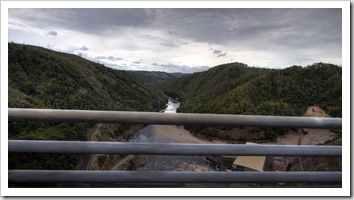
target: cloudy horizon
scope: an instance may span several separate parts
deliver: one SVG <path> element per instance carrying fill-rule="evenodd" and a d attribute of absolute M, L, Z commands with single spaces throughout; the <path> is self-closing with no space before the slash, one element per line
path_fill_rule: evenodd
<path fill-rule="evenodd" d="M 141 70 L 191 73 L 206 70 L 217 65 L 233 62 L 241 62 L 251 66 L 273 68 L 285 68 L 294 65 L 300 65 L 304 66 L 318 62 L 324 62 L 342 65 L 342 11 L 338 8 L 231 8 L 174 8 L 152 9 L 130 8 L 83 8 L 79 9 L 69 8 L 65 9 L 53 8 L 34 8 L 28 9 L 10 8 L 8 18 L 8 41 L 35 45 L 63 52 L 72 53 L 116 69 L 127 70 Z"/>

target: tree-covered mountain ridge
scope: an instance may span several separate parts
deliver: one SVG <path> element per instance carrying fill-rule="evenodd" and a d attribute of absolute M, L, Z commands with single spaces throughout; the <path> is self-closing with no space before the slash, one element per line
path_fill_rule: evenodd
<path fill-rule="evenodd" d="M 188 75 L 189 74 L 183 73 L 170 73 L 159 71 L 126 71 L 136 76 L 145 83 L 149 85 L 163 84 L 164 82 Z"/>
<path fill-rule="evenodd" d="M 163 93 L 158 90 L 148 86 L 141 80 L 132 74 L 125 71 L 112 69 L 96 63 L 87 60 L 76 55 L 58 52 L 47 49 L 41 47 L 9 43 L 8 50 L 9 66 L 8 64 L 9 77 L 8 81 L 9 107 L 36 108 L 71 109 L 98 110 L 153 111 L 162 106 L 165 102 L 167 97 Z"/>
<path fill-rule="evenodd" d="M 342 113 L 342 70 L 339 66 L 327 63 L 315 63 L 306 67 L 298 66 L 293 66 L 283 69 L 271 69 L 250 67 L 242 63 L 230 63 L 217 66 L 212 68 L 207 71 L 197 73 L 172 80 L 163 88 L 166 93 L 175 95 L 180 97 L 181 101 L 179 112 L 202 113 L 241 114 L 264 115 L 299 116 L 303 116 L 307 108 L 314 105 L 319 106 L 333 117 L 341 117 Z"/>
<path fill-rule="evenodd" d="M 54 51 L 40 47 L 20 44 L 8 43 L 8 108 L 38 108 L 61 109 L 96 110 L 137 111 L 154 111 L 158 110 L 165 105 L 167 98 L 161 91 L 147 84 L 136 76 L 125 71 L 112 69 L 72 54 L 63 53 Z M 89 132 L 93 129 L 93 124 L 81 123 L 9 122 L 8 135 L 8 139 L 25 140 L 57 140 L 70 141 L 87 140 Z M 9 157 L 9 169 L 74 169 L 83 157 L 77 154 L 47 154 L 11 153 Z M 115 134 L 120 135 L 126 126 L 117 124 Z"/>

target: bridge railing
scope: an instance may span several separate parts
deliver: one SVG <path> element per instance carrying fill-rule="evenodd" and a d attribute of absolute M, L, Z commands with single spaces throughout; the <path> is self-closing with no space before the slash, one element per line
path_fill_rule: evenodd
<path fill-rule="evenodd" d="M 342 156 L 342 147 L 326 145 L 251 145 L 229 144 L 191 144 L 177 143 L 101 142 L 79 141 L 60 141 L 8 140 L 9 152 L 47 153 L 122 154 L 149 155 L 223 155 L 246 156 L 315 156 L 338 157 Z M 143 112 L 99 111 L 67 110 L 39 109 L 28 109 L 8 108 L 9 121 L 61 122 L 112 123 L 141 124 L 197 125 L 214 126 L 259 127 L 305 128 L 342 129 L 342 118 L 335 118 L 296 117 L 270 116 L 231 115 L 209 114 L 196 114 L 176 113 L 172 114 Z M 168 171 L 104 171 L 94 170 L 90 171 L 76 170 L 9 170 L 9 182 L 85 182 L 150 183 L 260 183 L 315 182 L 319 183 L 328 182 L 342 183 L 342 171 L 328 172 L 269 172 L 240 172 L 228 171 L 224 172 Z"/>

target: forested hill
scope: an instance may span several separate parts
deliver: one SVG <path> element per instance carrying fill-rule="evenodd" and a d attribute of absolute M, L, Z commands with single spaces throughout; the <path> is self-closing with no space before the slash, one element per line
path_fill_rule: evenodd
<path fill-rule="evenodd" d="M 87 60 L 75 55 L 52 51 L 44 48 L 33 46 L 9 43 L 9 52 L 8 50 L 9 62 L 8 68 L 9 75 L 8 86 L 9 98 L 9 107 L 74 109 L 99 110 L 153 111 L 165 103 L 166 99 L 163 93 L 144 85 L 142 81 L 125 71 L 115 70 Z"/>
<path fill-rule="evenodd" d="M 44 48 L 33 46 L 9 43 L 8 46 L 8 94 L 9 108 L 39 108 L 62 109 L 105 110 L 138 111 L 154 111 L 165 105 L 167 98 L 161 91 L 145 85 L 143 81 L 126 72 L 112 69 L 96 63 L 91 62 L 75 55 L 52 51 Z M 83 123 L 55 123 L 33 122 L 9 122 L 9 139 L 30 140 L 61 140 L 70 141 L 87 140 L 87 133 L 93 128 L 93 124 Z M 78 164 L 81 157 L 77 154 L 28 154 L 11 153 L 9 156 L 9 169 L 58 169 L 63 170 L 74 169 Z M 122 132 L 118 128 L 114 134 L 118 135 Z M 33 185 L 27 186 L 25 187 L 33 187 Z"/>
<path fill-rule="evenodd" d="M 251 114 L 264 115 L 279 115 L 302 116 L 306 110 L 308 106 L 318 105 L 333 117 L 341 117 L 342 111 L 342 72 L 341 67 L 332 64 L 318 63 L 306 67 L 294 66 L 283 69 L 266 69 L 250 67 L 241 63 L 231 63 L 214 67 L 207 71 L 196 73 L 171 81 L 164 89 L 166 93 L 173 94 L 180 97 L 182 102 L 178 112 L 205 113 Z"/>
<path fill-rule="evenodd" d="M 126 71 L 138 77 L 139 79 L 145 81 L 143 82 L 149 85 L 154 85 L 158 84 L 163 83 L 166 81 L 172 80 L 174 79 L 188 75 L 189 74 L 179 73 L 169 73 L 157 71 Z"/>

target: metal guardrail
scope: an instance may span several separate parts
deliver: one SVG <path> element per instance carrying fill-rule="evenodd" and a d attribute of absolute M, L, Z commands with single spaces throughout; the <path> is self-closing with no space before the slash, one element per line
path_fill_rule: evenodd
<path fill-rule="evenodd" d="M 8 108 L 9 121 L 69 122 L 106 123 L 151 124 L 190 125 L 223 126 L 254 127 L 313 128 L 341 129 L 342 125 L 342 119 L 338 118 L 288 117 L 278 116 L 219 115 L 215 114 L 193 114 L 177 113 L 173 114 L 159 113 L 135 112 L 105 111 L 62 110 L 40 109 L 28 109 Z M 110 154 L 114 153 L 125 154 L 154 155 L 218 155 L 271 156 L 275 155 L 292 156 L 342 156 L 342 146 L 289 145 L 246 145 L 224 144 L 190 144 L 168 143 L 131 143 L 52 141 L 31 141 L 9 140 L 9 152 L 60 153 L 101 153 Z M 69 170 L 64 171 L 52 170 L 9 170 L 9 182 L 83 182 L 150 183 L 237 183 L 257 182 L 259 183 L 274 182 L 288 183 L 293 182 L 342 182 L 342 172 L 222 172 L 163 172 L 149 171 L 145 172 L 123 171 L 91 171 Z"/>
<path fill-rule="evenodd" d="M 256 183 L 267 183 L 271 182 L 286 183 L 292 183 L 333 182 L 341 182 L 342 172 L 275 172 L 200 172 L 153 171 L 100 171 L 56 170 L 9 170 L 9 179 L 13 182 L 84 182 L 117 183 Z"/>
<path fill-rule="evenodd" d="M 44 141 L 22 140 L 9 140 L 8 152 L 50 153 L 73 153 L 96 154 L 122 154 L 145 155 L 218 155 L 261 156 L 326 156 L 342 156 L 342 150 L 341 146 L 334 146 L 296 145 L 254 145 L 250 144 L 246 145 L 238 144 L 196 144 L 174 143 L 146 143 L 124 142 L 86 142 L 64 141 Z"/>
<path fill-rule="evenodd" d="M 213 114 L 201 114 L 175 113 L 171 114 L 167 113 L 137 112 L 108 111 L 76 110 L 39 109 L 29 109 L 9 108 L 8 113 L 9 121 L 29 121 L 52 122 L 73 122 L 96 123 L 116 123 L 139 124 L 157 124 L 180 125 L 195 125 L 218 126 L 254 127 L 292 128 L 323 128 L 334 129 L 342 127 L 342 118 L 326 118 L 304 117 L 274 116 L 235 115 Z"/>

